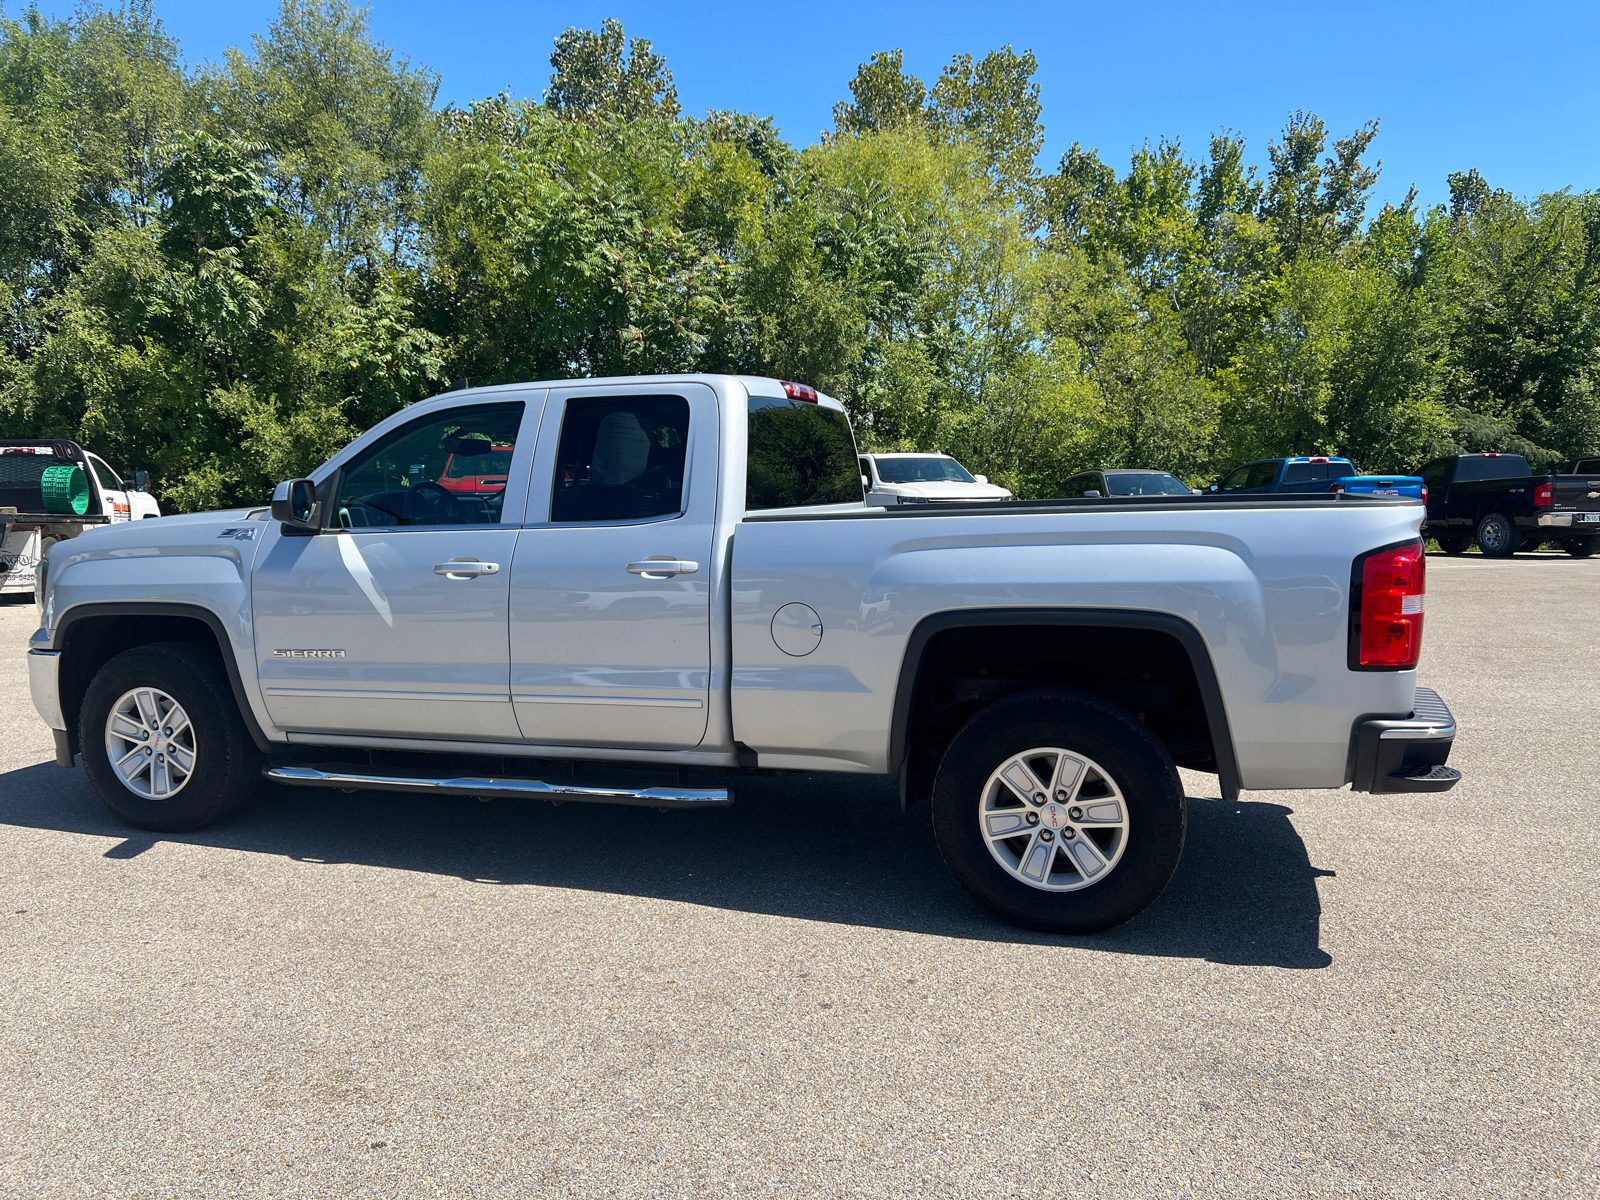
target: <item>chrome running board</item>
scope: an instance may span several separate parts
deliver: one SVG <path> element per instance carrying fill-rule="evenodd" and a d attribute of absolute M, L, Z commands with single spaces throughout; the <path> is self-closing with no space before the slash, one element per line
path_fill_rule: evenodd
<path fill-rule="evenodd" d="M 488 798 L 524 798 L 601 803 L 660 808 L 705 808 L 731 806 L 732 794 L 728 789 L 692 789 L 680 787 L 622 788 L 552 784 L 540 780 L 509 777 L 463 777 L 437 778 L 385 774 L 305 766 L 268 766 L 263 769 L 264 780 L 290 786 L 332 788 L 349 791 L 378 790 L 446 796 L 470 796 Z"/>

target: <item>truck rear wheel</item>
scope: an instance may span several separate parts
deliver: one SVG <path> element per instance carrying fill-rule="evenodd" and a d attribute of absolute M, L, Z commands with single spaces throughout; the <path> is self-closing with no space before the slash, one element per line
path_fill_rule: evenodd
<path fill-rule="evenodd" d="M 1441 550 L 1447 554 L 1452 556 L 1464 554 L 1469 549 L 1472 539 L 1460 537 L 1446 538 L 1442 537 L 1436 539 Z"/>
<path fill-rule="evenodd" d="M 1595 554 L 1600 548 L 1600 536 L 1590 536 L 1566 538 L 1562 540 L 1561 544 L 1566 553 L 1576 558 L 1586 558 Z"/>
<path fill-rule="evenodd" d="M 1491 558 L 1509 558 L 1522 546 L 1522 535 L 1511 518 L 1503 513 L 1491 513 L 1482 519 L 1477 527 L 1476 538 L 1481 554 Z"/>
<path fill-rule="evenodd" d="M 983 709 L 956 736 L 944 756 L 935 781 L 932 814 L 936 838 L 950 870 L 981 904 L 1007 921 L 1031 929 L 1063 934 L 1091 934 L 1116 926 L 1143 911 L 1164 890 L 1182 854 L 1187 810 L 1177 771 L 1165 747 L 1132 713 L 1088 693 L 1041 689 L 1015 695 Z"/>
<path fill-rule="evenodd" d="M 233 696 L 212 653 L 189 643 L 162 643 L 133 648 L 109 660 L 91 680 L 80 712 L 79 743 L 89 777 L 102 802 L 120 819 L 137 828 L 168 832 L 197 829 L 228 816 L 254 795 L 260 784 L 261 757 L 244 726 Z"/>

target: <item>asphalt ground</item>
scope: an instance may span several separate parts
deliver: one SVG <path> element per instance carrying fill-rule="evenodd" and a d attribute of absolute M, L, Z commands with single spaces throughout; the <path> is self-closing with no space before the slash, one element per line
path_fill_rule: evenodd
<path fill-rule="evenodd" d="M 1423 676 L 1455 709 L 1464 782 L 1448 795 L 1369 797 L 1343 791 L 1252 793 L 1225 805 L 1208 775 L 1188 775 L 1191 840 L 1175 881 L 1148 913 L 1110 934 L 1080 940 L 1021 933 L 984 915 L 942 868 L 924 809 L 903 817 L 885 781 L 821 776 L 742 782 L 733 809 L 698 814 L 276 790 L 227 825 L 192 836 L 153 837 L 119 826 L 97 803 L 82 772 L 61 770 L 28 700 L 22 651 L 33 608 L 0 608 L 0 1194 L 21 1197 L 1189 1196 L 1593 1197 L 1600 1193 L 1596 861 L 1600 563 L 1541 553 L 1504 562 L 1432 556 Z"/>

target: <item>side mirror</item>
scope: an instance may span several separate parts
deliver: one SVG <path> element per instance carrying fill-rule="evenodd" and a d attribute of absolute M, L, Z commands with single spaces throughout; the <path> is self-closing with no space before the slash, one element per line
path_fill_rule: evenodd
<path fill-rule="evenodd" d="M 149 478 L 148 471 L 144 470 L 139 470 L 134 473 L 134 481 L 133 490 L 140 492 L 148 492 Z"/>
<path fill-rule="evenodd" d="M 982 484 L 988 484 L 989 481 L 986 475 L 980 474 L 974 475 L 975 482 Z"/>
<path fill-rule="evenodd" d="M 871 484 L 870 479 L 868 475 L 863 474 L 861 477 L 861 482 L 863 487 L 870 490 Z"/>
<path fill-rule="evenodd" d="M 1210 485 L 1208 490 L 1213 493 L 1218 491 L 1218 486 L 1219 485 L 1215 484 Z"/>
<path fill-rule="evenodd" d="M 1190 490 L 1191 494 L 1198 495 L 1204 494 L 1202 489 L 1196 488 L 1191 488 Z"/>
<path fill-rule="evenodd" d="M 1092 489 L 1091 490 L 1087 490 L 1082 494 L 1087 498 L 1091 497 L 1096 498 L 1101 498 L 1101 491 Z"/>
<path fill-rule="evenodd" d="M 308 530 L 314 529 L 313 518 L 316 506 L 315 488 L 311 479 L 295 479 L 277 484 L 271 503 L 271 517 L 289 527 Z"/>

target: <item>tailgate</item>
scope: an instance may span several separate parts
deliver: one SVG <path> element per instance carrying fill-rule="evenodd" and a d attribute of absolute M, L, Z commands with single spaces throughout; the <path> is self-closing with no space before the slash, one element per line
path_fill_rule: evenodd
<path fill-rule="evenodd" d="M 1593 512 L 1600 511 L 1600 473 L 1593 478 L 1582 476 L 1551 476 L 1553 488 L 1553 510 L 1558 511 L 1582 511 Z"/>

